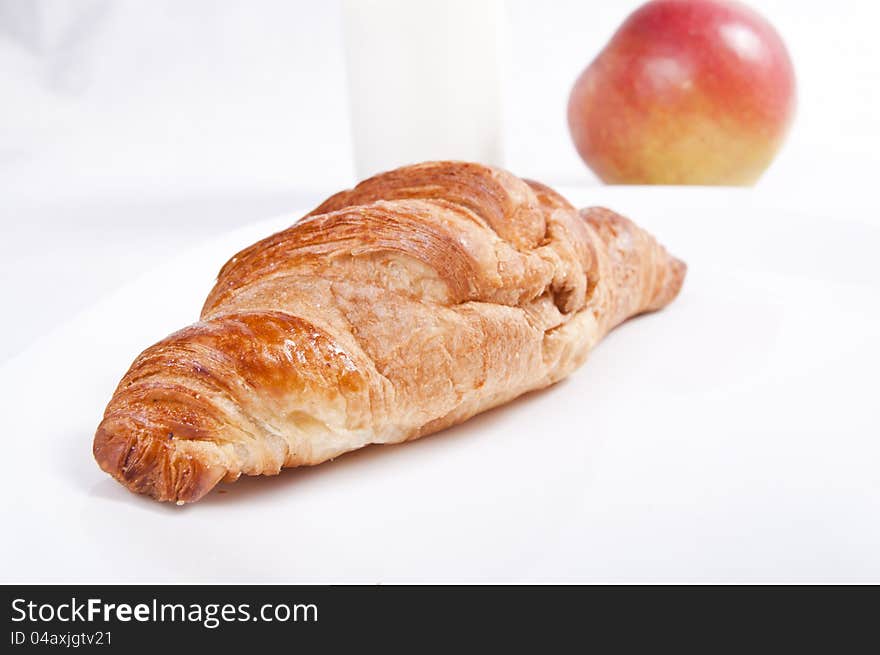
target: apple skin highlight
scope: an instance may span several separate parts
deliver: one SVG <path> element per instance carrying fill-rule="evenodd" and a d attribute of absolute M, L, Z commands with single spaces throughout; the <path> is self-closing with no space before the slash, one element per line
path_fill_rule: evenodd
<path fill-rule="evenodd" d="M 794 69 L 784 43 L 771 25 L 754 11 L 738 3 L 715 0 L 656 0 L 641 7 L 626 20 L 595 60 L 584 70 L 573 87 L 568 104 L 569 127 L 580 157 L 606 183 L 740 185 L 753 184 L 769 165 L 784 140 L 795 111 L 796 97 Z"/>

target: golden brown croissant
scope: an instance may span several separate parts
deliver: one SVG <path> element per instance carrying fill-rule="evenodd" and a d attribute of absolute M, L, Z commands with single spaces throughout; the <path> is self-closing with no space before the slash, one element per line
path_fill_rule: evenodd
<path fill-rule="evenodd" d="M 679 292 L 686 268 L 632 222 L 604 208 L 578 211 L 550 188 L 483 165 L 434 161 L 381 174 L 331 198 L 293 226 L 238 253 L 222 269 L 197 322 L 142 352 L 117 387 L 94 438 L 94 455 L 100 466 L 132 491 L 180 503 L 198 500 L 219 482 L 246 475 L 277 474 L 281 468 L 316 464 L 372 443 L 397 443 L 427 435 L 569 375 L 605 333 L 630 316 L 665 306 Z"/>

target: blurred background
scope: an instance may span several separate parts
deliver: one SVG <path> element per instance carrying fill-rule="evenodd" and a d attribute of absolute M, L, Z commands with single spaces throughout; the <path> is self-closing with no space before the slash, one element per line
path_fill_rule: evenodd
<path fill-rule="evenodd" d="M 0 268 L 7 307 L 15 318 L 4 322 L 0 361 L 10 357 L 72 313 L 167 258 L 220 232 L 274 215 L 306 209 L 357 179 L 352 133 L 352 99 L 346 69 L 344 4 L 336 1 L 274 0 L 0 0 Z M 798 112 L 785 146 L 756 188 L 806 196 L 829 213 L 843 211 L 856 220 L 879 222 L 873 188 L 880 161 L 880 46 L 875 33 L 880 13 L 875 4 L 858 0 L 750 0 L 775 27 L 788 45 L 798 78 Z M 642 3 L 637 0 L 508 0 L 498 3 L 501 76 L 499 156 L 511 171 L 561 187 L 599 185 L 572 146 L 565 117 L 571 84 L 629 13 Z M 412 100 L 414 108 L 442 101 L 424 91 Z"/>

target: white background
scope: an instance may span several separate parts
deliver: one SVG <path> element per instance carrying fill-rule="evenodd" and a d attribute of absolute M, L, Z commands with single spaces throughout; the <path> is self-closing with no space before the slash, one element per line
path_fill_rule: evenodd
<path fill-rule="evenodd" d="M 353 180 L 340 9 L 336 2 L 256 1 L 244 3 L 191 0 L 1 0 L 0 5 L 0 71 L 3 94 L 0 138 L 4 180 L 20 191 L 43 197 L 64 192 L 176 192 L 230 190 L 312 191 L 338 188 Z M 880 48 L 875 37 L 879 14 L 873 3 L 856 0 L 756 0 L 751 4 L 771 19 L 788 45 L 798 73 L 800 108 L 789 143 L 764 183 L 808 185 L 829 181 L 868 182 L 872 176 L 865 168 L 878 146 L 877 117 L 880 112 Z M 562 185 L 593 181 L 570 145 L 565 120 L 565 105 L 572 82 L 638 2 L 614 0 L 507 1 L 510 34 L 507 131 L 508 166 L 515 171 Z"/>
<path fill-rule="evenodd" d="M 170 255 L 229 228 L 315 202 L 354 182 L 340 12 L 337 2 L 148 0 L 0 0 L 0 273 L 7 307 L 14 308 L 16 319 L 2 325 L 1 362 L 61 320 Z M 788 143 L 759 186 L 781 194 L 816 195 L 824 202 L 859 206 L 858 220 L 878 220 L 874 190 L 880 143 L 880 45 L 875 33 L 880 16 L 876 3 L 853 0 L 757 0 L 752 3 L 771 19 L 789 46 L 798 74 L 800 106 Z M 510 39 L 505 129 L 508 169 L 552 184 L 585 185 L 597 183 L 570 146 L 564 108 L 571 84 L 637 2 L 615 0 L 507 1 Z"/>
<path fill-rule="evenodd" d="M 0 269 L 4 298 L 0 337 L 0 374 L 6 415 L 14 418 L 7 440 L 29 439 L 57 452 L 44 469 L 22 453 L 20 485 L 5 494 L 5 520 L 26 510 L 35 523 L 87 521 L 78 543 L 111 542 L 113 532 L 99 523 L 116 508 L 135 524 L 185 526 L 188 519 L 129 503 L 89 460 L 88 433 L 112 384 L 140 346 L 173 319 L 196 315 L 160 311 L 181 301 L 156 270 L 211 276 L 210 265 L 188 270 L 182 254 L 230 230 L 281 214 L 295 214 L 354 181 L 340 11 L 336 2 L 119 0 L 0 0 Z M 506 2 L 510 40 L 505 122 L 507 166 L 516 173 L 565 187 L 581 203 L 605 202 L 626 211 L 699 259 L 697 240 L 675 236 L 675 211 L 697 221 L 718 256 L 736 262 L 734 248 L 754 250 L 786 271 L 794 266 L 827 295 L 844 283 L 865 311 L 851 330 L 826 313 L 814 321 L 790 304 L 777 318 L 781 325 L 809 321 L 809 330 L 793 340 L 803 351 L 778 350 L 773 371 L 801 370 L 791 362 L 822 352 L 811 373 L 832 375 L 841 405 L 789 421 L 776 413 L 761 432 L 724 417 L 724 440 L 692 441 L 692 432 L 673 441 L 670 451 L 650 445 L 653 461 L 671 455 L 677 484 L 664 479 L 663 472 L 636 469 L 616 478 L 597 461 L 598 498 L 616 498 L 617 505 L 591 506 L 601 517 L 593 557 L 619 550 L 615 580 L 880 580 L 880 537 L 875 530 L 878 454 L 868 432 L 877 426 L 866 410 L 865 396 L 877 357 L 866 336 L 876 315 L 876 288 L 867 272 L 880 221 L 875 179 L 880 165 L 880 47 L 875 35 L 880 13 L 873 2 L 770 0 L 751 2 L 773 22 L 789 46 L 798 76 L 799 108 L 789 141 L 755 190 L 603 189 L 576 156 L 565 125 L 565 105 L 571 84 L 637 2 L 587 0 Z M 757 329 L 774 297 L 799 285 L 775 287 L 753 308 L 728 278 L 726 290 L 744 312 L 756 311 L 741 334 L 716 324 L 731 340 L 746 339 L 719 369 L 745 373 L 743 359 L 768 344 Z M 579 546 L 570 524 L 531 570 L 524 562 L 501 562 L 482 579 L 564 579 L 564 570 L 550 561 Z M 127 572 L 127 579 L 176 581 L 220 579 L 223 570 L 209 557 L 203 569 L 185 560 Z M 683 297 L 677 326 L 711 321 L 698 299 L 717 301 L 692 268 L 694 295 Z M 87 485 L 90 494 L 56 516 L 45 504 L 53 499 L 23 491 L 31 484 L 68 496 Z M 647 442 L 609 440 L 600 444 L 624 468 Z M 62 561 L 43 569 L 35 559 L 15 570 L 15 579 L 61 579 Z M 5 545 L 8 557 L 49 556 L 27 540 Z M 411 554 L 395 579 L 418 579 L 427 563 Z M 235 580 L 271 579 L 269 572 L 249 563 L 234 570 Z M 646 539 L 661 544 L 656 561 L 644 560 L 637 544 Z M 482 545 L 498 549 L 510 533 L 482 531 Z M 803 379 L 796 387 L 809 408 L 824 407 Z M 581 580 L 604 579 L 600 561 L 579 568 Z M 702 430 L 720 406 L 711 404 L 689 420 Z M 260 510 L 268 521 L 283 491 L 276 487 Z M 706 374 L 712 344 L 697 342 L 701 373 Z M 643 509 L 639 474 L 659 497 Z M 619 369 L 599 357 L 591 369 L 612 378 Z M 792 292 L 799 302 L 834 308 L 822 294 L 812 298 Z M 446 559 L 450 581 L 466 557 L 453 554 Z M 700 551 L 683 550 L 674 535 L 690 534 Z M 102 325 L 131 334 L 131 342 L 95 331 Z M 119 363 L 115 373 L 95 350 L 109 338 L 106 355 Z M 96 578 L 100 563 L 91 559 L 93 568 L 63 579 Z M 359 569 L 365 581 L 385 579 L 377 568 Z M 746 240 L 737 231 L 738 212 L 748 214 Z M 144 311 L 142 336 L 130 324 L 137 312 Z M 312 532 L 309 552 L 321 553 L 324 543 Z M 733 426 L 751 435 L 738 450 Z M 798 451 L 798 429 L 807 430 L 807 451 Z M 796 412 L 799 398 L 789 395 L 780 406 Z M 531 404 L 519 404 L 510 416 L 525 418 Z M 221 517 L 226 510 L 214 503 L 203 516 Z M 704 495 L 706 503 L 686 505 L 686 494 Z M 349 567 L 335 580 L 356 579 L 359 571 Z M 747 468 L 745 482 L 724 460 Z M 774 429 L 787 437 L 762 447 Z M 834 359 L 850 334 L 847 358 Z M 58 484 L 44 485 L 40 475 L 60 476 Z M 526 505 L 537 521 L 544 504 Z M 657 366 L 684 366 L 658 355 Z M 445 457 L 439 446 L 424 445 L 437 459 Z M 328 507 L 338 511 L 345 501 L 331 496 Z M 813 236 L 800 238 L 799 216 Z M 227 251 L 210 253 L 218 269 Z M 126 288 L 142 296 L 120 303 Z M 600 541 L 616 534 L 630 545 Z M 366 552 L 380 558 L 381 546 L 372 543 Z M 55 448 L 53 438 L 79 439 Z M 657 326 L 651 344 L 667 338 Z M 634 419 L 630 436 L 647 426 Z M 568 494 L 569 479 L 552 493 Z M 222 523 L 208 534 L 222 540 Z M 812 541 L 798 556 L 798 539 Z M 657 523 L 672 518 L 676 532 Z"/>

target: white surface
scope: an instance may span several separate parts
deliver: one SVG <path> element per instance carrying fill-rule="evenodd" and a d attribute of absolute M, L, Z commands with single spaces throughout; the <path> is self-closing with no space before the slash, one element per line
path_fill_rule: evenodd
<path fill-rule="evenodd" d="M 0 542 L 3 582 L 307 582 L 880 581 L 880 543 L 876 376 L 880 361 L 880 292 L 873 263 L 880 244 L 880 229 L 845 212 L 833 216 L 813 203 L 755 192 L 714 189 L 603 189 L 567 193 L 576 204 L 605 203 L 636 218 L 690 264 L 684 292 L 666 311 L 634 320 L 615 331 L 570 380 L 434 436 L 403 446 L 373 447 L 318 467 L 230 485 L 193 506 L 176 508 L 133 496 L 100 472 L 91 457 L 91 437 L 114 385 L 139 350 L 195 318 L 214 273 L 233 251 L 289 220 L 252 225 L 174 259 L 80 314 L 0 368 L 0 388 L 6 426 L 2 513 L 8 536 Z"/>
<path fill-rule="evenodd" d="M 219 189 L 212 192 L 179 195 L 141 193 L 131 196 L 104 197 L 100 194 L 80 196 L 54 196 L 38 201 L 0 207 L 0 212 L 7 210 L 15 217 L 0 238 L 0 269 L 6 312 L 0 324 L 0 364 L 104 295 L 135 279 L 146 271 L 201 242 L 265 216 L 276 215 L 297 206 L 317 206 L 329 193 L 264 192 L 234 193 Z"/>
<path fill-rule="evenodd" d="M 629 212 L 688 260 L 692 269 L 683 295 L 669 311 L 628 324 L 609 338 L 571 381 L 450 431 L 404 447 L 370 449 L 315 469 L 242 484 L 182 512 L 133 498 L 99 472 L 90 455 L 91 436 L 116 381 L 140 349 L 195 317 L 214 271 L 237 246 L 264 231 L 261 225 L 174 259 L 214 235 L 296 206 L 309 206 L 354 181 L 340 11 L 337 2 L 120 0 L 0 0 L 0 276 L 4 281 L 4 311 L 0 329 L 0 394 L 6 425 L 0 581 L 314 581 L 581 580 L 880 581 L 876 398 L 878 292 L 875 269 L 880 218 L 874 178 L 880 165 L 880 48 L 877 3 L 842 0 L 830 12 L 826 0 L 751 0 L 781 32 L 792 53 L 799 81 L 799 110 L 789 141 L 756 191 L 583 188 L 571 198 Z M 563 113 L 570 84 L 639 0 L 508 0 L 511 53 L 505 103 L 505 149 L 510 170 L 553 184 L 592 182 L 569 142 Z"/>

